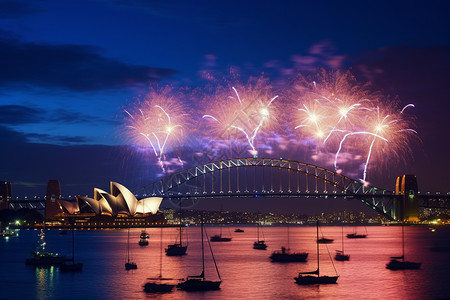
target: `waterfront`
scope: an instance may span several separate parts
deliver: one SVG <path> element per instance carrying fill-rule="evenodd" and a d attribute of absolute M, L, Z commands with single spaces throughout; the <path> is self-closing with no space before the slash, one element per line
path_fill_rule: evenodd
<path fill-rule="evenodd" d="M 148 277 L 159 276 L 160 228 L 148 228 L 150 242 L 148 247 L 138 247 L 140 229 L 131 229 L 131 256 L 138 266 L 137 270 L 128 271 L 124 269 L 127 245 L 127 230 L 88 230 L 75 232 L 76 260 L 85 263 L 81 273 L 60 273 L 57 268 L 42 269 L 26 266 L 24 262 L 36 245 L 38 230 L 21 230 L 18 237 L 0 239 L 0 284 L 2 288 L 0 299 L 147 299 L 155 297 L 159 299 L 360 299 L 437 299 L 450 297 L 448 274 L 450 270 L 449 252 L 432 252 L 432 246 L 450 246 L 450 228 L 441 226 L 433 233 L 427 226 L 405 226 L 406 256 L 408 260 L 422 262 L 421 270 L 391 271 L 385 268 L 390 256 L 401 255 L 401 226 L 368 226 L 368 239 L 345 239 L 345 252 L 350 255 L 350 262 L 333 262 L 340 277 L 337 285 L 324 285 L 300 286 L 294 283 L 294 277 L 301 271 L 312 271 L 316 268 L 315 249 L 315 227 L 289 227 L 290 247 L 293 251 L 306 251 L 310 253 L 306 263 L 279 264 L 270 262 L 269 255 L 287 244 L 287 227 L 263 227 L 265 238 L 269 248 L 265 251 L 251 249 L 256 237 L 256 227 L 241 227 L 246 231 L 242 233 L 232 232 L 239 226 L 229 226 L 230 232 L 224 227 L 224 235 L 232 235 L 233 239 L 230 243 L 211 243 L 223 282 L 219 291 L 189 293 L 175 289 L 172 293 L 157 296 L 144 293 L 142 286 Z M 191 226 L 188 230 L 189 244 L 188 255 L 181 257 L 163 257 L 163 277 L 182 278 L 188 275 L 199 275 L 201 271 L 200 228 Z M 334 251 L 341 248 L 341 226 L 325 226 L 320 228 L 326 237 L 336 239 L 332 245 L 321 245 L 321 273 L 328 275 L 335 274 L 326 249 L 334 257 Z M 71 235 L 60 235 L 58 230 L 49 230 L 46 237 L 48 248 L 67 256 L 71 256 Z M 177 234 L 176 228 L 163 228 L 163 246 L 174 242 Z M 208 251 L 206 251 L 206 276 L 214 281 L 218 279 Z M 218 233 L 220 228 L 207 226 L 208 236 Z M 345 233 L 352 233 L 354 226 L 344 227 Z M 365 229 L 359 226 L 358 231 Z"/>

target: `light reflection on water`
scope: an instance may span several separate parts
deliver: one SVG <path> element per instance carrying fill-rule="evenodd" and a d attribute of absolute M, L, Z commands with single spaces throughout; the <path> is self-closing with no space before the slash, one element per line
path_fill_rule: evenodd
<path fill-rule="evenodd" d="M 199 292 L 191 293 L 175 290 L 171 294 L 157 295 L 157 299 L 253 299 L 258 298 L 267 299 L 430 299 L 450 297 L 448 277 L 450 270 L 449 252 L 432 252 L 430 248 L 437 245 L 450 246 L 450 228 L 438 227 L 437 232 L 432 232 L 426 227 L 405 227 L 406 255 L 407 260 L 422 262 L 422 270 L 392 271 L 385 268 L 390 256 L 401 255 L 401 227 L 391 226 L 380 226 L 368 227 L 368 239 L 344 239 L 345 252 L 350 255 L 350 262 L 333 262 L 340 277 L 336 285 L 296 286 L 293 278 L 301 271 L 313 271 L 316 267 L 315 227 L 289 227 L 289 246 L 287 242 L 287 227 L 263 227 L 265 239 L 269 247 L 266 251 L 253 249 L 252 245 L 256 238 L 256 227 L 242 227 L 246 232 L 240 233 L 224 230 L 224 235 L 232 234 L 233 240 L 229 242 L 211 243 L 223 282 L 219 291 Z M 126 271 L 124 266 L 127 256 L 127 230 L 104 230 L 76 231 L 76 260 L 85 263 L 81 273 L 60 273 L 57 268 L 40 269 L 27 266 L 23 262 L 35 245 L 38 231 L 22 230 L 20 236 L 0 241 L 0 284 L 2 288 L 0 299 L 148 299 L 156 296 L 143 293 L 145 278 L 158 276 L 160 268 L 160 229 L 146 229 L 150 234 L 150 245 L 144 248 L 138 245 L 140 229 L 131 229 L 130 256 L 139 265 L 137 270 Z M 202 266 L 201 253 L 200 227 L 190 227 L 188 255 L 180 257 L 168 257 L 163 255 L 162 273 L 163 277 L 182 278 L 188 275 L 200 275 Z M 334 276 L 334 270 L 329 256 L 334 256 L 335 250 L 341 249 L 341 227 L 325 227 L 321 228 L 325 236 L 336 239 L 334 243 L 320 246 L 321 273 Z M 292 251 L 309 252 L 307 263 L 271 263 L 269 257 L 272 251 L 279 250 L 282 246 L 290 247 Z M 49 231 L 46 236 L 48 249 L 71 257 L 71 235 L 59 235 L 57 231 Z M 208 247 L 205 242 L 206 266 L 206 276 L 213 280 L 218 280 Z M 177 234 L 176 228 L 164 228 L 163 246 L 175 242 Z M 208 236 L 219 233 L 219 228 L 207 227 Z M 354 227 L 344 227 L 345 233 L 351 233 Z"/>

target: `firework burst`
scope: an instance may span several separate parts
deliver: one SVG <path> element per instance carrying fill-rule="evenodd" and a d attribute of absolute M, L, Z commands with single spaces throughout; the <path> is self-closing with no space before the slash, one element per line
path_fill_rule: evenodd
<path fill-rule="evenodd" d="M 210 130 L 210 134 L 216 139 L 244 139 L 250 148 L 250 153 L 257 155 L 256 139 L 263 130 L 268 130 L 276 124 L 276 118 L 278 107 L 274 104 L 279 96 L 273 95 L 268 80 L 261 78 L 255 79 L 251 79 L 245 84 L 237 83 L 228 87 L 221 86 L 217 87 L 209 106 L 208 113 L 202 117 L 208 124 Z"/>
<path fill-rule="evenodd" d="M 390 158 L 397 159 L 404 157 L 404 153 L 410 153 L 409 143 L 412 137 L 417 135 L 416 131 L 410 128 L 413 121 L 405 115 L 405 109 L 414 105 L 408 104 L 401 110 L 397 109 L 398 102 L 390 99 L 381 97 L 379 93 L 374 93 L 369 90 L 368 84 L 361 85 L 349 71 L 342 73 L 338 71 L 330 72 L 322 71 L 313 79 L 307 79 L 299 75 L 289 96 L 296 104 L 298 110 L 294 127 L 300 136 L 314 140 L 318 149 L 322 151 L 334 153 L 334 166 L 337 173 L 342 171 L 339 162 L 340 154 L 345 151 L 366 157 L 362 167 L 362 182 L 367 183 L 366 178 L 370 161 L 387 162 Z"/>
<path fill-rule="evenodd" d="M 134 107 L 125 110 L 126 115 L 125 126 L 127 135 L 132 142 L 137 145 L 143 147 L 149 147 L 152 151 L 157 159 L 161 169 L 165 172 L 166 151 L 175 144 L 181 142 L 184 136 L 183 131 L 188 119 L 188 115 L 182 101 L 183 93 L 179 92 L 175 92 L 173 88 L 167 86 L 163 88 L 151 88 L 142 100 L 137 101 Z"/>

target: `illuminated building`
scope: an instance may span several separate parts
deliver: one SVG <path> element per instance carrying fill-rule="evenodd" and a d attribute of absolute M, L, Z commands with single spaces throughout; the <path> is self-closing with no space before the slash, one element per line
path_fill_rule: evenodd
<path fill-rule="evenodd" d="M 138 200 L 126 187 L 115 182 L 110 182 L 110 193 L 94 187 L 94 198 L 77 196 L 76 202 L 72 202 L 64 200 L 58 200 L 59 205 L 58 212 L 52 220 L 66 224 L 69 220 L 73 220 L 76 227 L 141 227 L 155 225 L 160 225 L 165 222 L 164 215 L 158 210 L 162 200 L 162 197 L 151 197 Z"/>

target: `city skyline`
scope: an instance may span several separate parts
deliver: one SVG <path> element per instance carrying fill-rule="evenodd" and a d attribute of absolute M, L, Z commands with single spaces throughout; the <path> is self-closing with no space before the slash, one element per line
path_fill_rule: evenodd
<path fill-rule="evenodd" d="M 441 2 L 411 6 L 406 3 L 344 4 L 336 8 L 331 2 L 324 6 L 287 2 L 280 5 L 251 2 L 241 4 L 215 5 L 200 1 L 196 5 L 179 2 L 163 3 L 94 1 L 84 6 L 70 0 L 54 5 L 45 1 L 36 3 L 4 1 L 0 22 L 1 64 L 6 71 L 0 80 L 2 117 L 0 127 L 6 146 L 0 148 L 1 166 L 0 179 L 13 182 L 13 197 L 44 195 L 47 179 L 59 179 L 63 194 L 90 195 L 95 187 L 104 188 L 112 180 L 122 183 L 131 189 L 141 187 L 161 176 L 158 161 L 153 157 L 128 146 L 129 140 L 123 136 L 124 109 L 148 92 L 148 84 L 188 86 L 194 89 L 206 85 L 205 74 L 225 75 L 231 67 L 244 77 L 265 75 L 274 85 L 299 72 L 314 73 L 321 67 L 346 71 L 350 69 L 362 83 L 370 81 L 374 89 L 398 99 L 402 105 L 413 103 L 416 129 L 422 142 L 411 144 L 414 158 L 373 175 L 371 183 L 378 187 L 394 190 L 395 178 L 406 173 L 417 174 L 420 191 L 450 191 L 445 171 L 450 165 L 450 159 L 446 153 L 450 135 L 445 129 L 448 109 L 450 48 L 449 43 L 449 27 L 445 19 L 448 8 Z M 300 148 L 270 154 L 333 169 L 331 164 L 313 160 L 312 153 Z M 202 162 L 191 155 L 206 149 L 187 144 L 169 150 L 180 154 L 187 167 Z M 247 157 L 251 154 L 245 149 L 234 153 Z M 315 19 L 313 11 L 328 17 Z M 252 15 L 245 12 L 250 9 L 259 13 Z"/>

